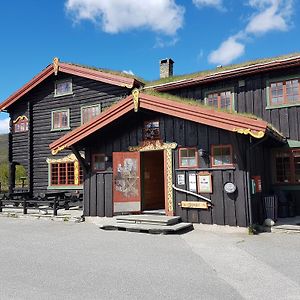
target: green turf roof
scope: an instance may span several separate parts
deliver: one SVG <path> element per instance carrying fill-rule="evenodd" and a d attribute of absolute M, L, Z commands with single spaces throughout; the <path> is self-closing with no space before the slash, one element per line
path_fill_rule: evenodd
<path fill-rule="evenodd" d="M 264 58 L 251 61 L 247 61 L 239 64 L 234 64 L 226 66 L 222 66 L 221 68 L 217 68 L 194 73 L 175 76 L 160 79 L 152 81 L 148 81 L 145 86 L 146 87 L 154 86 L 182 80 L 191 79 L 193 79 L 197 77 L 201 77 L 220 73 L 221 72 L 237 69 L 238 68 L 252 66 L 258 64 L 281 60 L 295 57 L 300 56 L 300 52 L 296 52 L 298 53 L 293 53 L 285 55 L 274 57 L 268 58 Z"/>
<path fill-rule="evenodd" d="M 89 69 L 102 72 L 107 73 L 124 77 L 135 79 L 143 83 L 145 80 L 137 76 L 125 73 L 126 72 L 112 70 L 103 68 L 100 68 L 92 66 L 85 65 L 76 63 L 69 62 L 65 62 L 65 63 L 76 66 L 81 67 L 88 69 Z"/>

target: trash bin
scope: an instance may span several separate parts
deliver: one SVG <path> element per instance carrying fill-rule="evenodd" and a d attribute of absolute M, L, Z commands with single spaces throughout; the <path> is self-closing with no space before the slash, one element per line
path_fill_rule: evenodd
<path fill-rule="evenodd" d="M 278 203 L 277 196 L 275 195 L 264 196 L 264 202 L 265 218 L 267 219 L 271 219 L 274 221 L 278 220 L 277 219 L 277 201 Z"/>

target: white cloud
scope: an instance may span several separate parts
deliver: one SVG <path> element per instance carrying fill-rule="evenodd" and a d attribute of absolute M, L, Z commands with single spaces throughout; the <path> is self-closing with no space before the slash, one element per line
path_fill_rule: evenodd
<path fill-rule="evenodd" d="M 210 63 L 217 64 L 221 64 L 223 65 L 228 64 L 245 53 L 245 45 L 237 41 L 238 37 L 236 36 L 232 36 L 220 44 L 219 48 L 210 53 L 209 57 L 208 58 Z"/>
<path fill-rule="evenodd" d="M 258 34 L 263 34 L 273 30 L 284 31 L 288 30 L 290 18 L 293 12 L 293 0 L 250 0 L 249 3 L 250 6 L 258 10 L 258 13 L 254 14 L 251 18 L 245 30 L 247 33 Z"/>
<path fill-rule="evenodd" d="M 0 122 L 0 134 L 5 134 L 9 132 L 9 123 L 10 119 L 8 118 L 4 118 L 6 119 L 1 119 Z"/>
<path fill-rule="evenodd" d="M 236 35 L 231 36 L 220 45 L 219 48 L 211 52 L 208 58 L 210 63 L 219 64 L 228 64 L 244 54 L 246 41 L 254 37 L 259 34 L 265 34 L 270 31 L 284 31 L 288 30 L 291 17 L 293 14 L 293 10 L 294 0 L 249 0 L 248 2 L 249 6 L 258 11 L 253 14 L 245 28 Z"/>
<path fill-rule="evenodd" d="M 220 10 L 224 10 L 223 4 L 223 0 L 193 0 L 193 3 L 199 8 L 206 6 L 214 7 Z"/>
<path fill-rule="evenodd" d="M 163 38 L 159 37 L 156 37 L 156 42 L 155 40 L 154 48 L 158 48 L 171 47 L 176 45 L 176 44 L 179 40 L 180 39 L 176 36 L 175 36 L 170 39 Z"/>
<path fill-rule="evenodd" d="M 89 20 L 100 26 L 102 30 L 108 33 L 117 33 L 140 28 L 146 28 L 150 30 L 168 35 L 175 35 L 178 30 L 182 27 L 184 14 L 185 10 L 183 6 L 176 5 L 175 0 L 149 0 L 145 1 L 137 0 L 67 0 L 65 6 L 68 13 L 73 17 L 76 22 L 83 20 Z"/>
<path fill-rule="evenodd" d="M 134 74 L 132 70 L 123 70 L 122 72 L 126 74 L 134 76 Z"/>

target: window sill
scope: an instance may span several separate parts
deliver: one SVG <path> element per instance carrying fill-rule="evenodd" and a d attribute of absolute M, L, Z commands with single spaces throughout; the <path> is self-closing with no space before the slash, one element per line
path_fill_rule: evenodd
<path fill-rule="evenodd" d="M 66 96 L 75 94 L 72 92 L 69 93 L 61 94 L 58 95 L 54 94 L 54 98 Z"/>
<path fill-rule="evenodd" d="M 178 168 L 174 170 L 176 171 L 225 171 L 236 170 L 236 167 L 234 166 L 226 166 L 222 167 L 218 167 L 204 168 Z"/>
<path fill-rule="evenodd" d="M 83 185 L 58 185 L 56 186 L 52 185 L 54 186 L 49 186 L 48 185 L 47 190 L 66 190 L 64 189 L 71 190 L 76 190 L 83 189 Z"/>
<path fill-rule="evenodd" d="M 300 106 L 300 102 L 298 103 L 289 104 L 277 105 L 272 106 L 270 105 L 266 106 L 265 110 L 266 109 L 267 110 L 276 109 L 285 108 L 297 106 Z"/>
<path fill-rule="evenodd" d="M 69 127 L 65 127 L 67 128 L 61 128 L 53 129 L 53 128 L 49 131 L 53 132 L 64 131 L 71 130 L 71 128 Z"/>

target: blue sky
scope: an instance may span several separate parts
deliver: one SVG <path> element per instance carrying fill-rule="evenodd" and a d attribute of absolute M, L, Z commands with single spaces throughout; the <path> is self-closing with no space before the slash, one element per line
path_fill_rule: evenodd
<path fill-rule="evenodd" d="M 116 70 L 131 72 L 147 80 L 157 79 L 159 75 L 158 61 L 162 58 L 171 57 L 175 62 L 174 71 L 176 75 L 212 68 L 220 64 L 224 65 L 264 57 L 270 57 L 300 51 L 300 17 L 300 0 L 294 0 L 125 0 L 25 0 L 3 1 L 0 9 L 1 61 L 0 102 L 4 100 L 49 64 L 55 56 L 66 62 L 72 62 Z M 0 113 L 0 132 L 7 130 L 7 114 Z"/>

